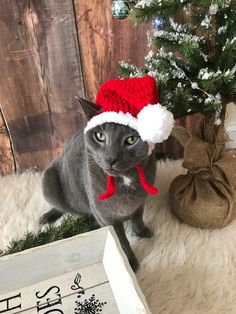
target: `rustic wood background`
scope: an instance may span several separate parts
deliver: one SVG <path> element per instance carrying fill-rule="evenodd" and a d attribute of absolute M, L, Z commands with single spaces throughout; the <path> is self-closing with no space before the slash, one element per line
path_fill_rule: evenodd
<path fill-rule="evenodd" d="M 71 0 L 36 0 L 32 1 L 18 0 L 2 0 L 0 12 L 0 41 L 1 45 L 0 54 L 1 71 L 0 80 L 0 98 L 1 110 L 5 118 L 5 123 L 12 142 L 12 153 L 16 170 L 22 170 L 33 167 L 43 169 L 52 161 L 61 150 L 65 139 L 76 130 L 83 120 L 80 108 L 73 102 L 76 94 L 84 95 L 84 90 L 79 49 L 75 24 L 74 8 Z M 7 163 L 1 163 L 1 173 L 8 173 L 8 169 L 13 169 L 11 157 Z"/>
<path fill-rule="evenodd" d="M 94 100 L 96 94 L 102 83 L 109 79 L 116 79 L 118 76 L 118 61 L 123 60 L 130 60 L 136 64 L 141 66 L 144 61 L 144 57 L 148 50 L 146 43 L 148 26 L 134 27 L 129 19 L 123 20 L 118 20 L 112 17 L 111 10 L 111 6 L 112 0 L 95 1 L 75 0 L 75 6 L 77 25 L 80 43 L 84 77 L 85 93 L 87 98 Z"/>
<path fill-rule="evenodd" d="M 84 125 L 85 117 L 81 108 L 75 100 L 75 96 L 85 97 L 93 101 L 99 88 L 106 80 L 118 77 L 118 60 L 128 60 L 141 66 L 148 49 L 146 33 L 149 25 L 143 25 L 135 28 L 129 19 L 119 21 L 111 16 L 111 0 L 102 1 L 84 0 L 2 0 L 0 8 L 0 113 L 0 174 L 6 174 L 31 168 L 42 170 L 46 168 L 58 154 L 62 151 L 65 140 Z M 171 143 L 162 145 L 163 150 L 175 154 L 181 157 L 181 151 Z"/>

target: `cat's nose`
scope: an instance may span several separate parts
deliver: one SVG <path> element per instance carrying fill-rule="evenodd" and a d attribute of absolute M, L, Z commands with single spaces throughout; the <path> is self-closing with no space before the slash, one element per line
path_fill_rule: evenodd
<path fill-rule="evenodd" d="M 107 158 L 106 160 L 110 167 L 112 167 L 117 161 L 117 159 L 113 158 Z"/>

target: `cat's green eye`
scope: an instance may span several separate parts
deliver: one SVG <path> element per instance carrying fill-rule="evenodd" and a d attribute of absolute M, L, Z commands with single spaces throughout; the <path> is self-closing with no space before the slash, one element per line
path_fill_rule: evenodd
<path fill-rule="evenodd" d="M 96 140 L 99 142 L 104 142 L 106 138 L 104 134 L 100 132 L 95 132 L 95 136 L 94 134 Z"/>
<path fill-rule="evenodd" d="M 138 136 L 131 136 L 126 139 L 126 144 L 129 145 L 134 145 L 137 141 L 138 140 Z"/>

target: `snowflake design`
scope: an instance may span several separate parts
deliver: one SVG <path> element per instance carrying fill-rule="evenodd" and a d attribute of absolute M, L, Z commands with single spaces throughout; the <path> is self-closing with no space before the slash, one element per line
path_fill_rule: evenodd
<path fill-rule="evenodd" d="M 106 302 L 101 302 L 97 299 L 95 299 L 95 295 L 94 294 L 87 300 L 86 298 L 83 302 L 81 301 L 76 301 L 77 308 L 76 306 L 74 314 L 92 314 L 101 313 L 104 305 L 108 303 Z M 79 295 L 78 297 L 80 297 Z"/>
<path fill-rule="evenodd" d="M 95 295 L 94 294 L 88 299 L 87 299 L 79 301 L 80 300 L 75 301 L 76 307 L 74 310 L 74 314 L 94 314 L 101 313 L 104 305 L 108 303 L 106 302 L 101 302 L 97 299 L 95 299 Z M 78 272 L 74 280 L 74 284 L 71 287 L 72 291 L 77 291 L 78 294 L 77 297 L 79 300 L 84 293 L 85 295 L 85 290 L 81 285 L 80 287 L 81 278 L 82 278 L 80 274 Z"/>

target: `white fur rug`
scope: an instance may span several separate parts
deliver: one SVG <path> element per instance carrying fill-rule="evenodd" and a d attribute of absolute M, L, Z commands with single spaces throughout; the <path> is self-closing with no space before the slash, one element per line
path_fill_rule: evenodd
<path fill-rule="evenodd" d="M 157 185 L 160 191 L 159 195 L 155 198 L 150 199 L 145 215 L 145 220 L 147 224 L 155 233 L 153 238 L 140 240 L 130 236 L 132 245 L 141 264 L 140 270 L 137 274 L 138 280 L 153 314 L 198 314 L 202 313 L 217 314 L 236 314 L 236 221 L 221 230 L 208 231 L 194 228 L 181 223 L 170 213 L 168 203 L 168 188 L 173 178 L 183 172 L 180 161 L 168 162 L 158 164 Z M 43 198 L 40 185 L 41 174 L 27 172 L 20 175 L 12 175 L 0 178 L 0 248 L 5 248 L 11 239 L 21 237 L 26 230 L 35 231 L 39 230 L 38 219 L 43 212 L 47 211 L 50 207 Z"/>

